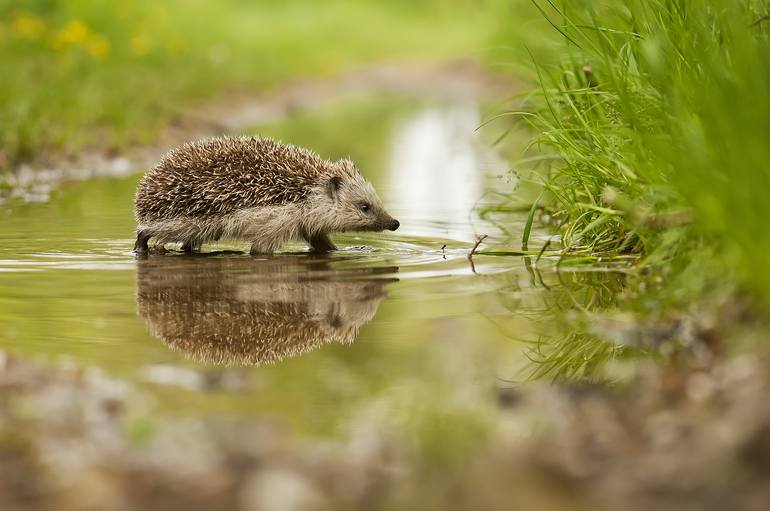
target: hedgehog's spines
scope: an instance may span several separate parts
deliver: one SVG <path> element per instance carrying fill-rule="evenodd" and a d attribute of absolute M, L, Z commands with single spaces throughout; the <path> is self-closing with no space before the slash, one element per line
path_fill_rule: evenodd
<path fill-rule="evenodd" d="M 136 219 L 141 222 L 179 217 L 208 217 L 225 215 L 239 209 L 250 207 L 279 205 L 298 202 L 307 197 L 311 188 L 321 176 L 332 174 L 335 170 L 333 164 L 310 150 L 282 143 L 268 137 L 241 136 L 237 137 L 227 136 L 187 143 L 170 151 L 142 178 L 136 196 Z"/>

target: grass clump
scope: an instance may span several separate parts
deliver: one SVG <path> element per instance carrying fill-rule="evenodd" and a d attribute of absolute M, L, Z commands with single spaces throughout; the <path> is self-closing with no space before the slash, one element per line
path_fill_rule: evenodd
<path fill-rule="evenodd" d="M 522 115 L 538 132 L 534 145 L 544 152 L 537 172 L 545 191 L 540 206 L 561 234 L 563 252 L 600 256 L 627 253 L 643 255 L 649 263 L 692 257 L 701 246 L 709 245 L 731 272 L 733 267 L 748 285 L 770 299 L 770 273 L 765 266 L 770 260 L 770 205 L 762 196 L 770 187 L 770 43 L 770 2 L 751 0 L 617 0 L 602 2 L 557 2 L 534 0 L 534 5 L 540 10 L 560 42 L 558 51 L 531 53 L 540 90 L 527 98 L 525 109 L 510 110 L 506 115 Z"/>

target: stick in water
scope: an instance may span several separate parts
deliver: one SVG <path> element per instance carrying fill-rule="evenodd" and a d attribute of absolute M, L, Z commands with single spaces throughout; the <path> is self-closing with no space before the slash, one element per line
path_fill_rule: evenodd
<path fill-rule="evenodd" d="M 478 236 L 474 246 L 471 250 L 467 256 L 469 260 L 472 260 L 472 258 L 479 246 L 483 241 L 485 239 L 488 237 L 486 234 L 481 234 L 483 235 Z"/>

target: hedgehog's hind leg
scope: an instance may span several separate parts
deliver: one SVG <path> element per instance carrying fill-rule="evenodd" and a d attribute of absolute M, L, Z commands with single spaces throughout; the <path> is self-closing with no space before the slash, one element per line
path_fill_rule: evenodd
<path fill-rule="evenodd" d="M 275 252 L 277 248 L 273 243 L 266 242 L 262 240 L 254 240 L 251 245 L 250 250 L 250 255 L 260 255 L 271 254 Z"/>
<path fill-rule="evenodd" d="M 151 236 L 147 231 L 143 230 L 137 230 L 137 236 L 134 247 L 133 251 L 136 253 L 146 253 L 148 250 L 148 242 Z"/>
<path fill-rule="evenodd" d="M 338 250 L 327 234 L 317 234 L 310 236 L 304 236 L 305 240 L 309 243 L 313 251 L 320 252 L 326 252 Z"/>

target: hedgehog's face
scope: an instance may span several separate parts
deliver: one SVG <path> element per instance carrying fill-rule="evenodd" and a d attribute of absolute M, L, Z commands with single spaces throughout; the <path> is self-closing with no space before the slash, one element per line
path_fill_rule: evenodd
<path fill-rule="evenodd" d="M 370 183 L 365 180 L 352 165 L 348 160 L 339 163 L 343 170 L 340 175 L 330 178 L 326 186 L 328 196 L 331 201 L 336 224 L 333 229 L 338 232 L 351 231 L 377 231 L 390 230 L 395 231 L 399 226 L 399 222 L 386 212 L 382 203 Z"/>

